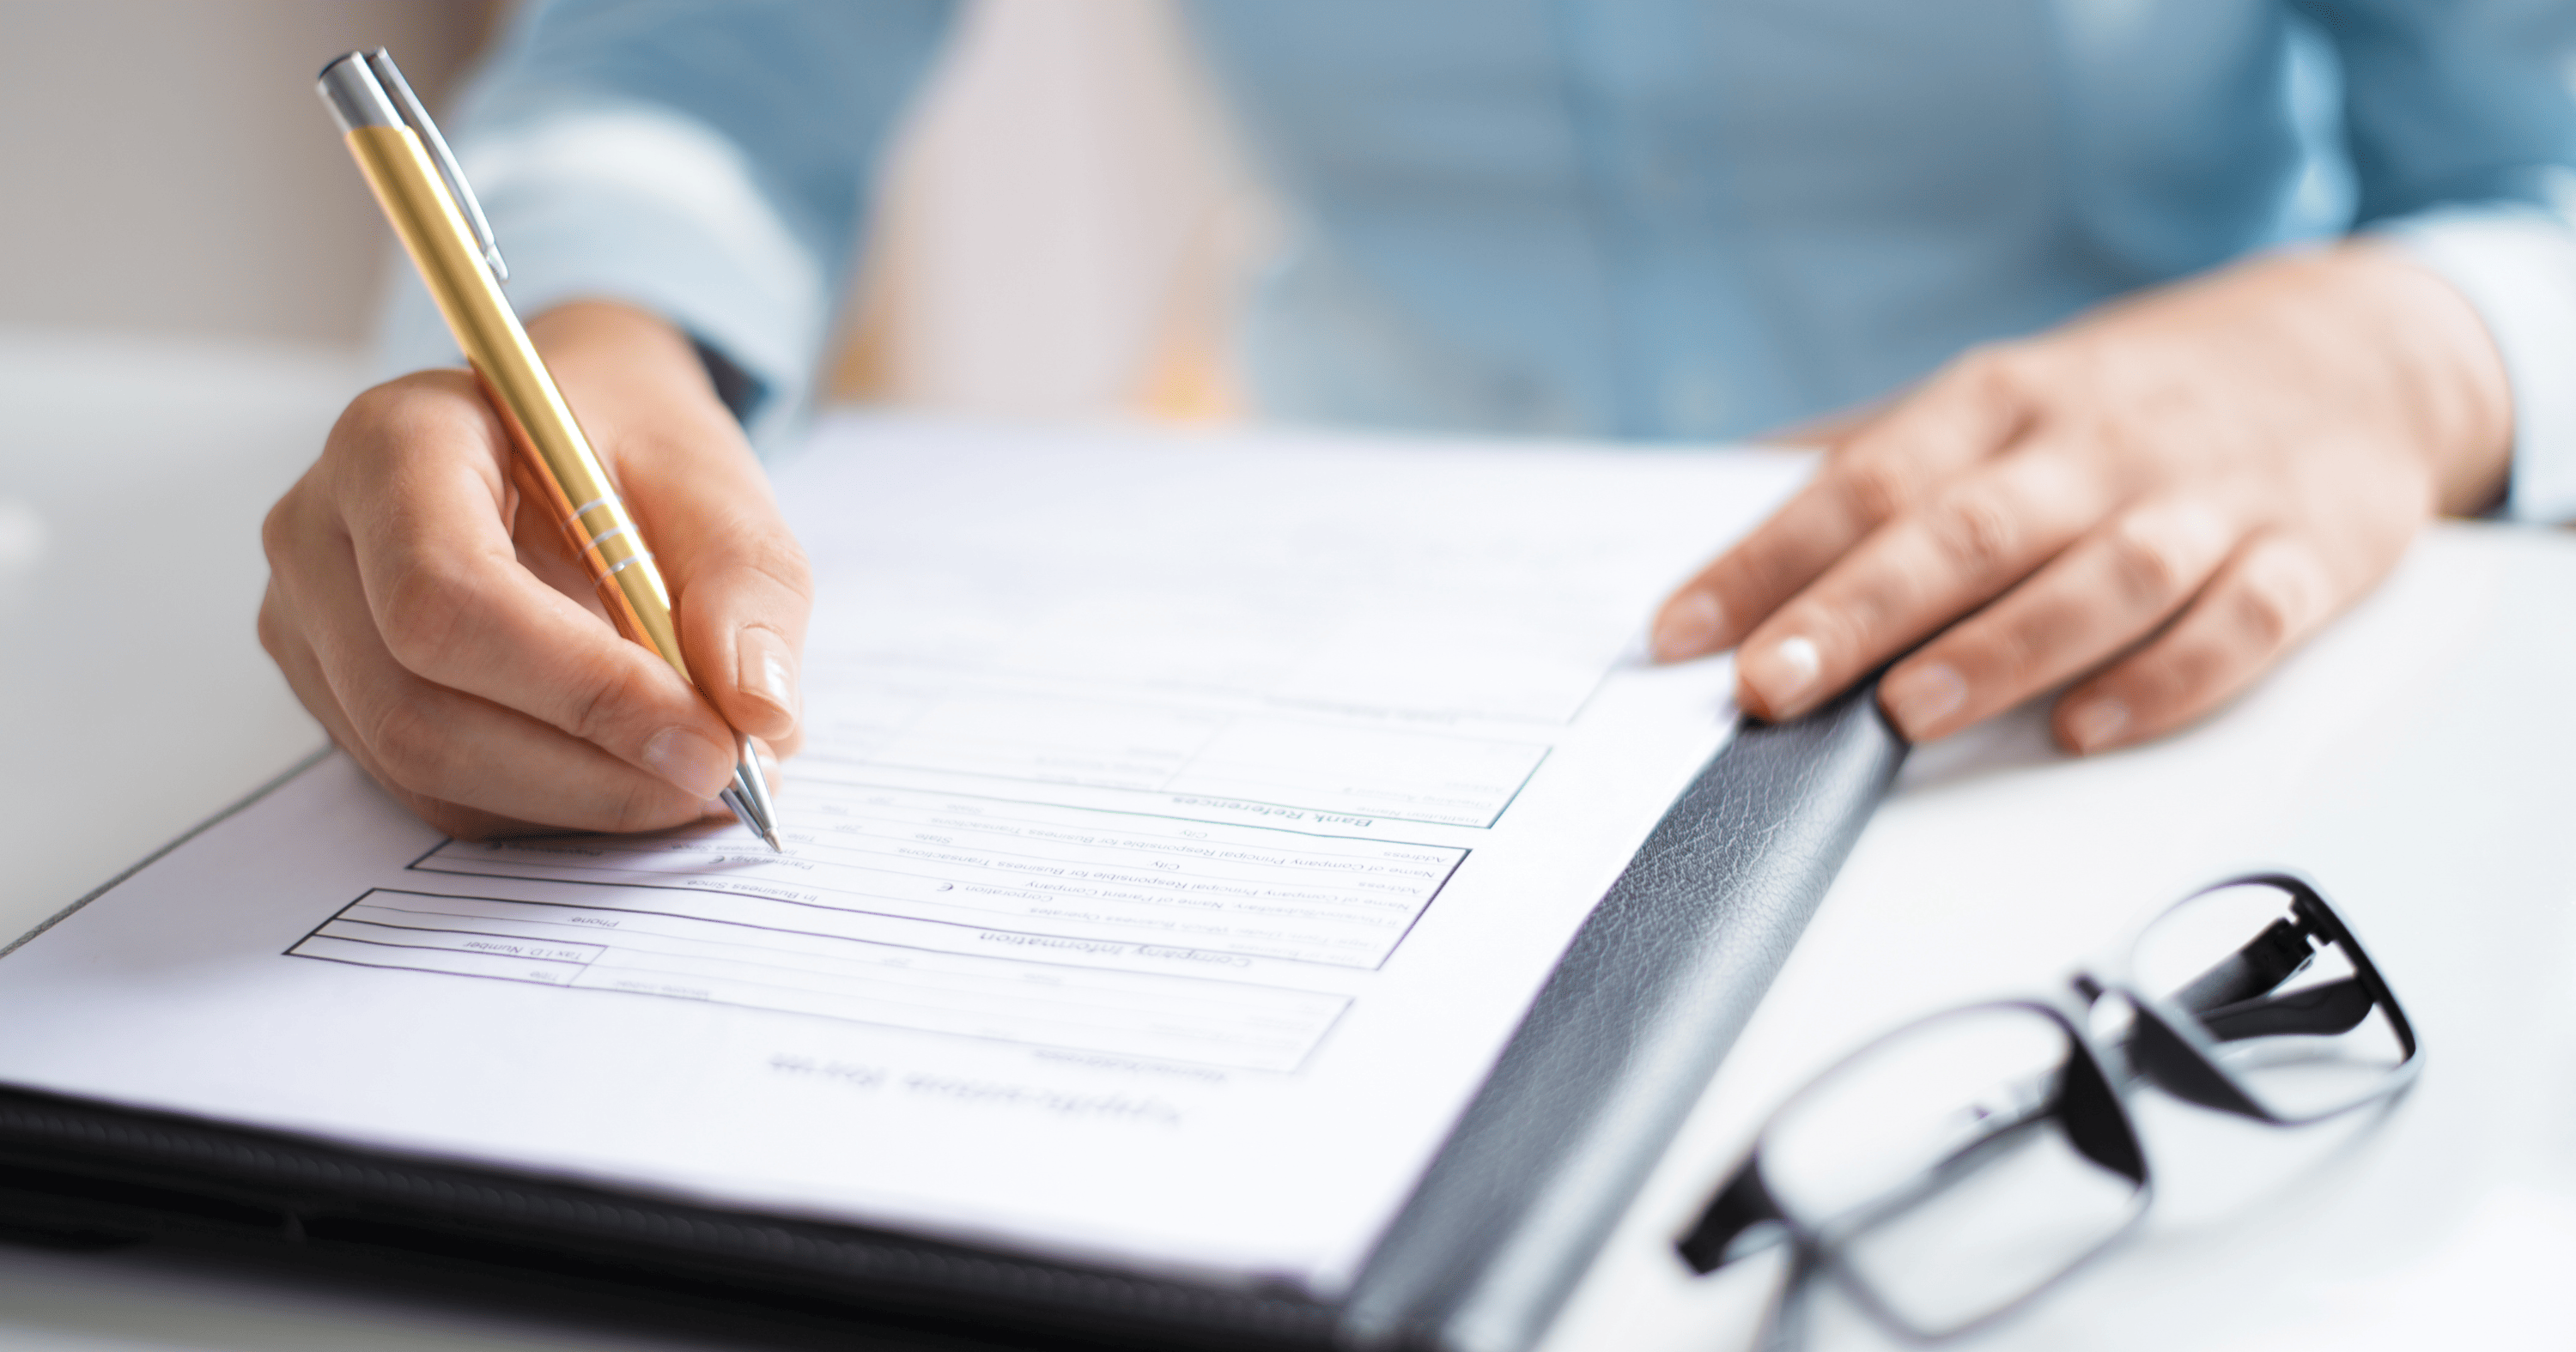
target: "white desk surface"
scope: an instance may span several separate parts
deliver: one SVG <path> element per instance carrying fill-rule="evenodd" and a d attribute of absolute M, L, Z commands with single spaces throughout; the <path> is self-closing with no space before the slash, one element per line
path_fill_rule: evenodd
<path fill-rule="evenodd" d="M 1962 999 L 2038 989 L 2111 941 L 2137 911 L 2245 864 L 2284 863 L 2312 873 L 2353 916 L 2420 1029 L 2427 1065 L 2418 1089 L 2386 1116 L 2287 1133 L 2253 1128 L 2145 1095 L 2135 1103 L 2160 1184 L 2145 1230 L 2020 1318 L 1961 1348 L 2248 1349 L 2567 1345 L 2575 1319 L 2560 1284 L 2576 1260 L 2576 617 L 2576 539 L 2552 532 L 2446 525 L 2421 543 L 2393 581 L 2245 699 L 2202 727 L 2154 746 L 2083 762 L 2057 756 L 2031 709 L 1916 753 L 1709 1093 L 1554 1331 L 1551 1350 L 1740 1347 L 1768 1290 L 1756 1274 L 1691 1281 L 1668 1248 L 1770 1105 L 1835 1054 L 1897 1021 Z M 322 740 L 258 649 L 251 625 L 265 573 L 256 527 L 357 384 L 351 364 L 315 354 L 133 345 L 0 331 L 0 860 L 0 931 L 17 934 L 300 757 Z M 0 1347 L 20 1351 L 708 1348 L 724 1345 L 133 1253 L 77 1256 L 0 1247 Z M 1844 1306 L 1825 1303 L 1818 1347 L 1889 1346 Z"/>

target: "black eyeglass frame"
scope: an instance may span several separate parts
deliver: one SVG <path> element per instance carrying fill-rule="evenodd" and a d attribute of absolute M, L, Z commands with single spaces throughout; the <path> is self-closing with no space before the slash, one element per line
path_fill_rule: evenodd
<path fill-rule="evenodd" d="M 2153 1201 L 2153 1174 L 2122 1096 L 2130 1079 L 2145 1078 L 2186 1102 L 2277 1126 L 2304 1126 L 2389 1100 L 2412 1086 L 2423 1060 L 2412 1024 L 2351 926 L 2311 881 L 2290 871 L 2238 875 L 2200 888 L 2133 927 L 2117 965 L 2095 964 L 2079 970 L 2054 994 L 1957 1006 L 1914 1019 L 1862 1045 L 1816 1075 L 1771 1113 L 1744 1158 L 1676 1248 L 1694 1272 L 1704 1275 L 1741 1256 L 1730 1251 L 1742 1237 L 1768 1224 L 1782 1229 L 1792 1264 L 1779 1300 L 1786 1306 L 1817 1272 L 1829 1272 L 1874 1320 L 1910 1341 L 1937 1342 L 1969 1333 L 2010 1316 L 2124 1239 L 2145 1217 Z M 2056 1118 L 2079 1153 L 2137 1185 L 2132 1215 L 2055 1273 L 2009 1301 L 1949 1326 L 1929 1329 L 1910 1320 L 1841 1257 L 1846 1242 L 1921 1194 L 1901 1191 L 1813 1227 L 1776 1202 L 1761 1174 L 1764 1145 L 1779 1121 L 1846 1067 L 1927 1024 L 1986 1009 L 2040 1014 L 2060 1029 L 2069 1047 L 2054 1096 L 2029 1122 Z M 2287 1115 L 2267 1104 L 2219 1059 L 2211 1025 L 2241 1027 L 2237 1037 L 2350 1030 L 2376 1009 L 2384 1014 L 2405 1056 L 2368 1090 L 2321 1110 Z M 2234 997 L 2205 1007 L 2147 993 L 2137 986 L 2129 957 L 2154 925 L 2212 893 L 2245 886 L 2270 886 L 2287 894 L 2295 926 L 2278 921 L 2178 994 Z M 2286 962 L 2290 943 L 2313 935 L 2340 949 L 2354 975 L 2282 998 L 2267 994 L 2305 965 Z M 2127 1039 L 2117 1046 L 2120 1075 L 2104 1064 L 2105 1047 L 2090 1028 L 2094 1009 L 2115 994 L 2137 1012 Z M 2239 991 L 2248 975 L 2261 981 L 2250 999 Z M 2366 997 L 2356 1010 L 2342 990 L 2348 985 Z M 1938 1168 L 1924 1172 L 1923 1183 L 1938 1185 Z"/>

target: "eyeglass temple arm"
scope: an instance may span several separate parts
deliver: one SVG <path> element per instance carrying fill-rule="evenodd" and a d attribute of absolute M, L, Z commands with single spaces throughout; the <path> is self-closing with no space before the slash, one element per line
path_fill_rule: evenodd
<path fill-rule="evenodd" d="M 2313 953 L 2301 928 L 2283 918 L 2272 923 L 2235 953 L 2220 961 L 2173 994 L 2173 1001 L 2198 1016 L 2272 991 L 2307 964 Z"/>
<path fill-rule="evenodd" d="M 2222 1043 L 2257 1036 L 2343 1033 L 2358 1025 L 2368 1015 L 2373 999 L 2357 978 L 2347 978 L 2289 995 L 2269 994 L 2307 965 L 2314 955 L 2305 930 L 2289 919 L 2275 920 L 2240 950 L 2216 964 L 2174 994 L 2174 1001 L 2197 1016 L 2203 1027 Z"/>
<path fill-rule="evenodd" d="M 1748 1159 L 1712 1201 L 1691 1230 L 1678 1241 L 1676 1248 L 1694 1273 L 1702 1275 L 1758 1249 L 1758 1245 L 1736 1250 L 1737 1241 L 1758 1226 L 1785 1222 L 1785 1214 L 1762 1181 L 1758 1158 Z"/>
<path fill-rule="evenodd" d="M 2347 978 L 2288 994 L 2260 997 L 2206 1011 L 2199 1016 L 2203 1026 L 2221 1043 L 2259 1036 L 2340 1034 L 2351 1030 L 2367 1018 L 2376 1002 L 2358 978 Z"/>
<path fill-rule="evenodd" d="M 2309 950 L 2300 930 L 2286 922 L 2276 922 L 2244 950 L 2217 965 L 2172 997 L 2192 1012 L 2198 1024 L 2220 1043 L 2270 1035 L 2341 1033 L 2359 1025 L 2377 1003 L 2363 982 L 2352 976 L 2281 996 L 2265 993 L 2304 966 Z M 2138 1022 L 2120 1050 L 2132 1063 L 2177 1096 L 2203 1106 L 2269 1121 L 2271 1116 L 2156 1018 Z"/>
<path fill-rule="evenodd" d="M 2174 1000 L 2188 1010 L 2221 1042 L 2256 1036 L 2347 1031 L 2367 1016 L 2374 1001 L 2358 980 L 2349 978 L 2281 997 L 2267 994 L 2310 962 L 2313 953 L 2301 928 L 2287 920 L 2277 920 L 2244 946 L 2176 992 Z M 1757 1160 L 1747 1160 L 1676 1247 L 1695 1273 L 1705 1274 L 1744 1254 L 1729 1251 L 1756 1226 L 1785 1221 L 1784 1213 L 1761 1179 Z M 2122 1173 L 2143 1169 L 2110 1140 L 2078 1140 L 2078 1149 Z M 2087 1138 L 2096 1113 L 2079 1111 L 2070 1125 Z M 2170 1060 L 2150 1053 L 2151 1061 Z"/>

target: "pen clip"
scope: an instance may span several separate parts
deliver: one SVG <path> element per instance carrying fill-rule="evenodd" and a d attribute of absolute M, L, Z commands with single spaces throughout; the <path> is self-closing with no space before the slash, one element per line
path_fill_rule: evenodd
<path fill-rule="evenodd" d="M 393 101 L 402 117 L 421 140 L 470 227 L 496 280 L 506 284 L 510 275 L 485 216 L 442 134 L 395 64 L 387 49 L 380 47 L 367 54 L 366 63 Z"/>

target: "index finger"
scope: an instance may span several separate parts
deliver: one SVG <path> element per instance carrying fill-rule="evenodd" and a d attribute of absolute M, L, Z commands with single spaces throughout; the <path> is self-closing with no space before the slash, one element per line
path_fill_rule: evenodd
<path fill-rule="evenodd" d="M 1882 527 L 1764 622 L 1744 643 L 1738 662 L 1739 698 L 1749 710 L 1769 719 L 1794 717 L 1959 617 L 2010 589 L 2101 520 L 2115 499 L 2110 483 L 2043 441 L 2026 446 L 1975 471 L 1923 506 Z"/>
<path fill-rule="evenodd" d="M 535 718 L 702 798 L 713 797 L 732 778 L 732 732 L 666 663 L 524 568 L 494 499 L 493 475 L 509 454 L 498 423 L 471 385 L 458 376 L 453 400 L 399 401 L 377 425 L 360 427 L 338 450 L 334 487 L 367 606 L 387 650 L 404 669 L 435 685 L 464 692 Z"/>
<path fill-rule="evenodd" d="M 616 479 L 671 589 L 675 622 L 692 678 L 732 726 L 788 751 L 795 743 L 799 716 L 798 663 L 811 604 L 810 569 L 741 427 L 717 395 L 697 350 L 683 333 L 656 315 L 609 302 L 586 302 L 541 316 L 537 332 Z"/>
<path fill-rule="evenodd" d="M 2028 416 L 2012 358 L 1998 351 L 1966 356 L 1831 450 L 1820 473 L 1754 532 L 1726 551 L 1664 602 L 1653 627 L 1654 656 L 1664 663 L 1687 660 L 1731 647 L 1884 524 L 1933 495 L 1960 471 L 1988 459 L 2021 434 Z"/>

